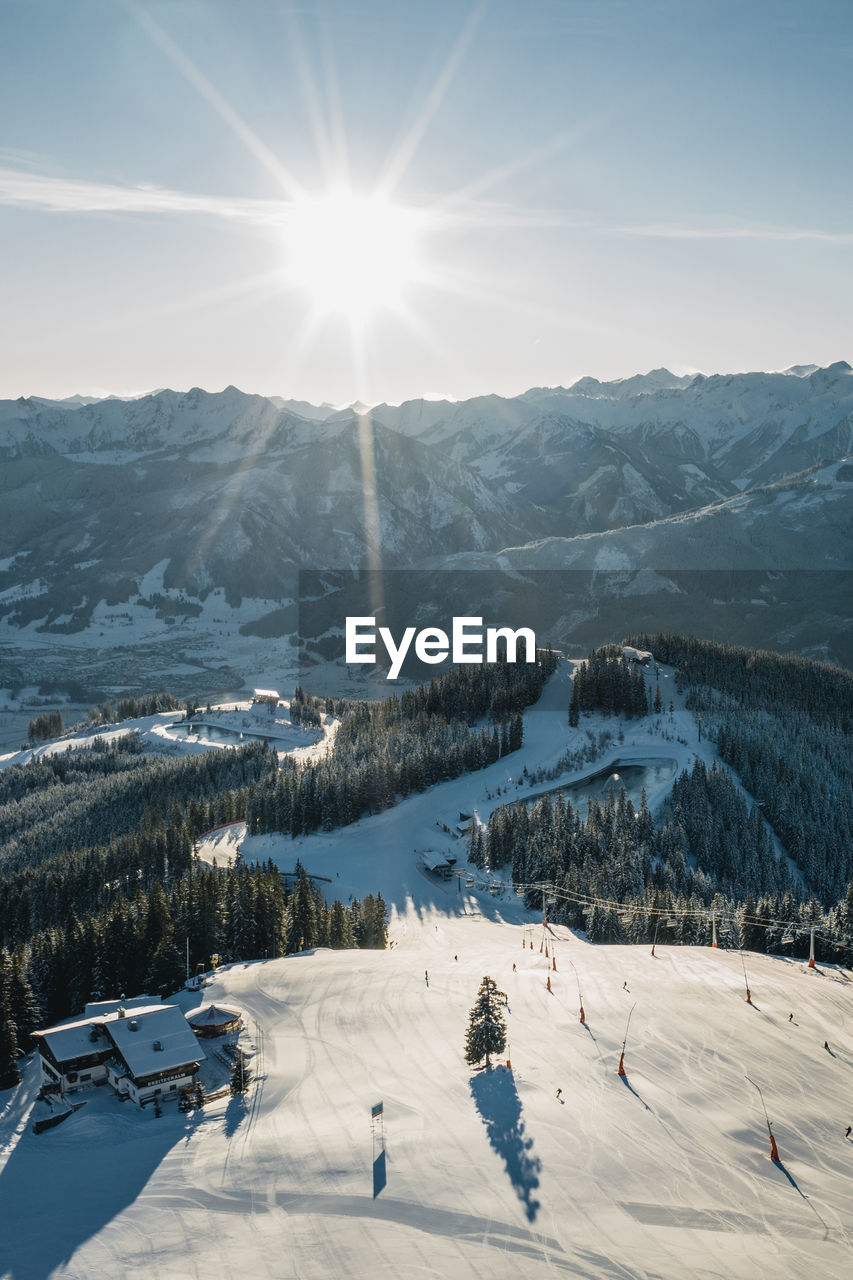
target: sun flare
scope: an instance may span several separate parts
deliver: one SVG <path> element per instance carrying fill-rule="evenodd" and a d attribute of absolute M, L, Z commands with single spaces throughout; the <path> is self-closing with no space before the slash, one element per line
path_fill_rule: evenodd
<path fill-rule="evenodd" d="M 289 260 L 286 274 L 291 285 L 308 295 L 315 309 L 322 314 L 339 313 L 353 319 L 362 319 L 381 308 L 394 308 L 400 304 L 405 289 L 420 277 L 423 215 L 378 196 L 363 196 L 342 188 L 294 202 L 286 218 L 284 231 Z"/>

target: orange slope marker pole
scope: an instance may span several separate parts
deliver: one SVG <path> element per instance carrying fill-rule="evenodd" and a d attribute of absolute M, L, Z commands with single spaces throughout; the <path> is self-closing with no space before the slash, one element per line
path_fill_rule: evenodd
<path fill-rule="evenodd" d="M 624 1077 L 627 1075 L 624 1065 L 624 1059 L 629 1027 L 632 1014 L 636 1005 L 636 1001 L 629 1012 L 620 1058 L 617 1074 Z"/>
<path fill-rule="evenodd" d="M 578 973 L 573 961 L 570 960 L 569 962 L 576 976 L 579 1001 L 579 1022 L 585 1025 L 586 1021 L 580 981 Z"/>
<path fill-rule="evenodd" d="M 776 1163 L 781 1163 L 779 1154 L 775 1138 L 773 1134 L 762 1092 L 756 1082 L 747 1075 L 745 1077 L 758 1091 L 761 1101 L 770 1140 L 770 1153 L 769 1158 Z"/>
<path fill-rule="evenodd" d="M 751 993 L 746 972 L 744 959 L 742 951 L 740 954 L 740 959 L 741 957 L 746 993 L 746 1003 L 752 1004 L 751 997 Z"/>

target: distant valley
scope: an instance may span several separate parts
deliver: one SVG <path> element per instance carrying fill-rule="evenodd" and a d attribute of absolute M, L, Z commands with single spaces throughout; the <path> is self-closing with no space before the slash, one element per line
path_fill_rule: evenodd
<path fill-rule="evenodd" d="M 633 627 L 664 626 L 853 664 L 849 625 L 853 558 L 853 375 L 843 360 L 824 369 L 801 365 L 786 372 L 685 378 L 660 370 L 608 384 L 586 378 L 568 388 L 536 388 L 509 400 L 487 395 L 463 402 L 415 401 L 358 412 L 246 394 L 231 386 L 220 393 L 162 391 L 136 399 L 48 401 L 34 398 L 0 403 L 0 484 L 5 518 L 0 529 L 0 688 L 59 687 L 73 675 L 79 697 L 105 689 L 141 690 L 168 683 L 199 692 L 236 687 L 262 673 L 283 678 L 342 657 L 341 629 L 345 615 L 377 604 L 434 619 L 441 609 L 485 614 L 487 622 L 534 623 L 544 639 L 569 647 L 615 638 Z M 372 603 L 365 599 L 364 570 L 373 572 Z"/>

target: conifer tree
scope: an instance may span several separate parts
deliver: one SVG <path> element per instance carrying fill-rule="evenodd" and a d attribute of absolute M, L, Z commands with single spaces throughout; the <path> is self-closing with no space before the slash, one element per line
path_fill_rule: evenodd
<path fill-rule="evenodd" d="M 481 982 L 476 1001 L 470 1013 L 465 1048 L 465 1061 L 472 1065 L 477 1065 L 485 1056 L 487 1069 L 491 1064 L 490 1055 L 502 1053 L 506 1044 L 506 1026 L 505 1019 L 500 1007 L 500 994 L 494 980 L 488 976 L 484 976 Z"/>
<path fill-rule="evenodd" d="M 165 938 L 156 949 L 144 983 L 151 991 L 163 996 L 170 994 L 181 988 L 184 984 L 186 973 L 185 959 L 174 942 Z"/>
<path fill-rule="evenodd" d="M 230 1078 L 230 1088 L 232 1095 L 247 1093 L 252 1077 L 252 1073 L 245 1054 L 237 1048 Z"/>
<path fill-rule="evenodd" d="M 355 947 L 356 943 L 350 918 L 343 905 L 339 900 L 335 900 L 332 905 L 330 913 L 329 938 L 329 945 L 334 949 L 343 949 Z"/>
<path fill-rule="evenodd" d="M 21 1079 L 18 1063 L 18 1044 L 15 1024 L 12 1017 L 10 993 L 10 967 L 8 953 L 4 952 L 0 954 L 0 1090 L 11 1088 L 18 1084 Z"/>
<path fill-rule="evenodd" d="M 316 907 L 309 878 L 302 864 L 297 860 L 297 877 L 293 894 L 288 905 L 286 920 L 286 949 L 289 953 L 309 949 L 316 945 Z"/>

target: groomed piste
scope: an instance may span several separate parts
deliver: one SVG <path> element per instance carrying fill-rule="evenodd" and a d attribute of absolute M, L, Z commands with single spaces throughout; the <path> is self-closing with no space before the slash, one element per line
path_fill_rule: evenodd
<path fill-rule="evenodd" d="M 393 918 L 390 951 L 322 952 L 226 968 L 203 997 L 243 1008 L 255 1046 L 253 1083 L 245 1099 L 221 1099 L 187 1117 L 172 1109 L 134 1113 L 100 1089 L 58 1129 L 36 1137 L 24 1123 L 35 1085 L 31 1074 L 2 1117 L 5 1166 L 0 1174 L 0 1274 L 7 1277 L 120 1275 L 171 1277 L 485 1276 L 780 1277 L 847 1276 L 853 1235 L 852 1145 L 843 1135 L 851 1116 L 851 984 L 848 974 L 762 956 L 749 956 L 752 1005 L 745 1003 L 739 955 L 710 949 L 593 947 L 561 928 L 547 930 L 548 958 L 540 934 L 467 897 L 464 914 L 447 914 L 438 891 Z M 508 998 L 508 1047 L 492 1071 L 472 1070 L 463 1060 L 464 1033 L 479 982 L 488 972 Z M 780 1156 L 774 1163 L 760 1097 L 747 1075 L 761 1087 Z M 633 1008 L 622 1077 L 618 1072 L 628 1016 Z M 585 1023 L 580 1023 L 576 972 L 582 983 Z"/>

